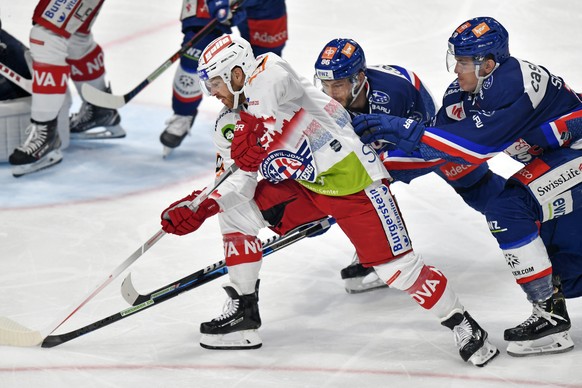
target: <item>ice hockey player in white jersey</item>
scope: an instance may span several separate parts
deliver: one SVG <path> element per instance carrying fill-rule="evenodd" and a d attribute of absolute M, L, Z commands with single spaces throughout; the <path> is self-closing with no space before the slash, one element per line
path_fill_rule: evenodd
<path fill-rule="evenodd" d="M 287 206 L 284 226 L 274 218 L 269 223 L 284 232 L 295 220 L 304 218 L 306 214 L 319 218 L 332 215 L 354 245 L 362 263 L 373 266 L 379 277 L 393 288 L 407 292 L 414 301 L 437 317 L 442 324 L 452 330 L 461 359 L 481 367 L 498 354 L 497 348 L 488 341 L 488 335 L 467 312 L 442 272 L 424 264 L 423 259 L 413 249 L 399 209 L 387 183 L 388 175 L 374 151 L 355 136 L 348 112 L 338 103 L 320 91 L 309 81 L 299 75 L 277 55 L 270 53 L 254 58 L 248 41 L 231 35 L 224 35 L 209 44 L 202 53 L 198 70 L 203 89 L 229 107 L 238 107 L 240 118 L 228 136 L 231 141 L 230 155 L 240 169 L 212 196 L 203 200 L 195 212 L 177 201 L 162 213 L 162 227 L 166 232 L 180 235 L 195 232 L 209 216 L 240 209 L 242 200 L 266 210 L 264 203 L 280 203 Z M 259 347 L 262 343 L 257 331 L 261 324 L 258 309 L 258 275 L 262 254 L 249 247 L 257 248 L 256 231 L 250 231 L 248 218 L 258 216 L 256 209 L 232 223 L 221 222 L 221 228 L 227 226 L 236 232 L 225 243 L 231 283 L 224 286 L 228 295 L 227 308 L 221 316 L 201 324 L 202 346 L 219 349 Z M 292 213 L 288 206 L 301 202 L 309 208 Z M 262 185 L 250 180 L 258 171 L 263 176 Z M 238 334 L 237 342 L 227 339 L 234 334 Z M 197 197 L 194 191 L 186 200 Z M 263 217 L 268 214 L 262 210 L 258 210 Z M 245 182 L 239 188 L 236 182 Z"/>

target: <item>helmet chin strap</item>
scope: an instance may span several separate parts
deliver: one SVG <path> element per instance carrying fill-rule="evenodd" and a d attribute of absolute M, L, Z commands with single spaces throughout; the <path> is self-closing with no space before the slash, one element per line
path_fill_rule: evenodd
<path fill-rule="evenodd" d="M 482 87 L 483 82 L 492 75 L 495 70 L 499 67 L 499 63 L 496 63 L 496 64 L 494 68 L 490 73 L 485 76 L 480 76 L 479 73 L 481 66 L 480 64 L 476 65 L 475 66 L 475 74 L 478 80 L 477 85 L 475 89 L 472 93 L 474 95 L 478 94 L 480 91 Z"/>
<path fill-rule="evenodd" d="M 233 100 L 233 109 L 235 109 L 239 107 L 242 103 L 243 102 L 239 102 L 239 97 L 241 93 L 242 95 L 242 88 L 241 91 L 235 92 L 233 92 L 234 99 Z"/>
<path fill-rule="evenodd" d="M 356 85 L 357 84 L 354 84 L 351 91 L 352 99 L 348 105 L 350 108 L 360 94 L 361 92 L 368 83 L 367 77 L 366 75 L 364 79 L 362 82 L 359 86 L 356 92 L 356 89 L 355 91 Z"/>
<path fill-rule="evenodd" d="M 243 93 L 244 89 L 244 87 L 240 89 L 242 90 L 236 91 L 234 91 L 232 87 L 232 79 L 230 82 L 226 83 L 229 90 L 233 95 L 234 99 L 233 100 L 233 109 L 235 109 L 239 107 L 244 101 L 239 101 L 239 96 Z"/>

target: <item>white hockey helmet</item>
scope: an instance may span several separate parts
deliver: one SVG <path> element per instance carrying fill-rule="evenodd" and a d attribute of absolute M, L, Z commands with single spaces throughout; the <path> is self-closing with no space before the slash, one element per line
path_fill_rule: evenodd
<path fill-rule="evenodd" d="M 222 78 L 229 90 L 235 97 L 235 107 L 238 106 L 238 97 L 243 91 L 233 91 L 231 83 L 231 72 L 237 66 L 241 68 L 245 75 L 245 80 L 254 69 L 254 66 L 256 61 L 250 44 L 244 38 L 229 34 L 225 34 L 210 43 L 203 51 L 198 63 L 198 74 L 202 88 L 206 94 L 210 95 L 210 89 L 207 83 L 210 80 L 218 76 Z"/>

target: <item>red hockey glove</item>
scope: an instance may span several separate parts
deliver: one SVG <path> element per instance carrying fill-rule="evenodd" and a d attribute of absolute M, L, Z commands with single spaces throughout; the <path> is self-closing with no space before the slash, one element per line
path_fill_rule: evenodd
<path fill-rule="evenodd" d="M 182 204 L 181 206 L 186 206 L 197 198 L 201 192 L 201 190 L 195 190 L 195 191 L 183 198 L 179 200 L 174 202 L 165 209 L 164 210 L 161 214 L 161 219 L 164 220 L 169 220 L 168 214 L 169 210 L 170 210 Z"/>
<path fill-rule="evenodd" d="M 235 128 L 234 137 L 231 146 L 231 157 L 237 166 L 243 170 L 249 172 L 253 172 L 258 170 L 260 164 L 267 155 L 266 151 L 260 144 L 260 139 L 266 131 L 266 129 L 261 120 L 245 112 L 240 111 L 240 119 L 237 123 Z"/>
<path fill-rule="evenodd" d="M 162 216 L 162 229 L 167 233 L 179 235 L 184 235 L 196 231 L 206 219 L 218 213 L 221 210 L 218 204 L 213 198 L 207 198 L 203 200 L 195 211 L 191 210 L 187 205 L 170 208 L 167 212 L 167 219 L 164 218 L 164 213 Z"/>

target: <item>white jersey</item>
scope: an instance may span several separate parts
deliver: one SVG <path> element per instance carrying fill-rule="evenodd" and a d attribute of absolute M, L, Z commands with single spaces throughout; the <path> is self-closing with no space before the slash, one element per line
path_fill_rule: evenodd
<path fill-rule="evenodd" d="M 244 89 L 250 114 L 264 119 L 268 130 L 260 141 L 269 153 L 258 169 L 265 179 L 275 183 L 285 179 L 294 179 L 313 192 L 330 196 L 342 196 L 359 192 L 374 182 L 389 176 L 376 154 L 369 146 L 363 144 L 353 130 L 349 114 L 341 105 L 318 89 L 307 79 L 298 75 L 288 63 L 273 53 L 267 53 L 257 58 L 257 67 L 247 80 Z"/>
<path fill-rule="evenodd" d="M 223 234 L 238 232 L 250 235 L 257 235 L 261 228 L 268 226 L 257 206 L 253 199 L 258 180 L 258 174 L 254 172 L 246 172 L 239 169 L 224 181 L 212 197 L 216 200 L 223 212 L 219 213 L 219 223 Z M 236 123 L 240 118 L 238 110 L 233 110 L 223 107 L 216 121 L 213 141 L 217 149 L 216 174 L 218 179 L 224 171 L 234 163 L 230 156 L 231 142 L 234 136 L 234 128 Z"/>

